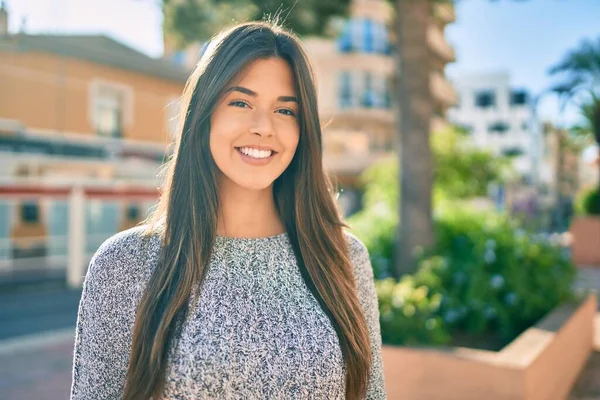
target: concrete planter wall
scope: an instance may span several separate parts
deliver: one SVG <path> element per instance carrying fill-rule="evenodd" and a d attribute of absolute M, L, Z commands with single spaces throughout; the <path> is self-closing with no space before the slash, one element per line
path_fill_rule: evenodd
<path fill-rule="evenodd" d="M 566 399 L 570 391 L 593 348 L 593 321 L 597 306 L 596 298 L 592 295 L 580 304 L 562 306 L 552 312 L 536 325 L 527 330 L 499 352 L 463 348 L 431 349 L 384 346 L 383 355 L 387 393 L 389 399 L 431 400 L 543 400 Z"/>
<path fill-rule="evenodd" d="M 570 230 L 572 237 L 572 255 L 574 263 L 579 266 L 596 266 L 600 267 L 600 216 L 583 216 L 581 217 L 576 217 L 573 222 Z"/>

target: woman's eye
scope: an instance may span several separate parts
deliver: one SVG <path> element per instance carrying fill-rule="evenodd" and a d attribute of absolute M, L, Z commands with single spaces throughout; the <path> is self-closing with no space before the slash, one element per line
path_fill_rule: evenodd
<path fill-rule="evenodd" d="M 248 103 L 244 102 L 245 101 L 241 101 L 237 100 L 239 101 L 232 101 L 229 105 L 233 106 L 238 107 L 246 108 L 249 107 Z"/>
<path fill-rule="evenodd" d="M 292 110 L 288 109 L 279 109 L 277 111 L 285 115 L 294 116 L 296 115 Z"/>

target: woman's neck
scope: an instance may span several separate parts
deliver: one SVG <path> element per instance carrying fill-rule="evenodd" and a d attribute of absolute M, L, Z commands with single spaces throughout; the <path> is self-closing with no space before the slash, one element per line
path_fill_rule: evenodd
<path fill-rule="evenodd" d="M 252 238 L 273 236 L 285 232 L 285 228 L 277 213 L 273 193 L 272 186 L 264 190 L 259 191 L 246 189 L 234 184 L 229 185 L 222 185 L 219 196 L 219 212 L 217 230 L 217 234 L 221 236 Z"/>

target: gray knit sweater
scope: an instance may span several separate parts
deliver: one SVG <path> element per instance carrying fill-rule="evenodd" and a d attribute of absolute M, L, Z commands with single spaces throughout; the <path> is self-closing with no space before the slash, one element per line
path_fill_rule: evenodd
<path fill-rule="evenodd" d="M 197 305 L 189 314 L 169 352 L 164 399 L 343 399 L 345 394 L 345 367 L 339 342 L 334 328 L 303 281 L 287 235 L 281 234 L 273 237 L 252 239 L 217 237 L 212 257 Z M 151 272 L 156 265 L 161 242 L 158 235 L 142 242 L 142 228 L 138 227 L 120 233 L 107 240 L 94 255 L 85 278 L 77 319 L 71 400 L 118 399 L 122 397 L 129 358 L 136 309 Z M 370 333 L 373 362 L 367 399 L 385 399 L 378 307 L 371 266 L 366 248 L 355 236 L 346 233 L 359 295 Z"/>

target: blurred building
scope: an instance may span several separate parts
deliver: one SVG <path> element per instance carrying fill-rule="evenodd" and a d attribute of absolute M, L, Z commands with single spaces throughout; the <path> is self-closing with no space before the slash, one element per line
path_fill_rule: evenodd
<path fill-rule="evenodd" d="M 68 195 L 65 188 L 77 185 L 101 188 L 102 195 L 86 202 L 86 225 L 89 233 L 101 232 L 106 236 L 133 225 L 146 215 L 147 204 L 118 194 L 127 192 L 127 185 L 140 185 L 156 192 L 157 171 L 168 152 L 169 133 L 174 131 L 177 98 L 181 95 L 188 74 L 183 68 L 161 59 L 153 59 L 106 36 L 10 34 L 7 30 L 8 11 L 4 7 L 0 14 L 0 139 L 0 273 L 4 261 L 26 254 L 46 254 L 51 251 L 44 238 L 65 236 L 68 226 Z M 37 238 L 42 244 L 23 243 L 20 238 Z"/>
<path fill-rule="evenodd" d="M 352 211 L 357 205 L 358 194 L 355 189 L 358 185 L 358 178 L 363 171 L 376 161 L 396 151 L 396 111 L 392 103 L 394 96 L 394 77 L 396 66 L 393 31 L 391 27 L 394 17 L 392 4 L 384 0 L 352 0 L 349 19 L 343 23 L 336 39 L 308 38 L 303 42 L 313 64 L 317 81 L 321 121 L 324 126 L 324 162 L 326 167 L 336 178 L 341 187 L 346 189 L 342 196 L 348 211 Z M 444 37 L 444 27 L 456 18 L 451 4 L 436 4 L 431 24 L 428 30 L 428 40 L 432 58 L 430 68 L 431 89 L 435 104 L 436 113 L 432 121 L 432 130 L 437 130 L 445 125 L 446 110 L 456 102 L 456 93 L 444 74 L 445 64 L 455 61 L 455 53 Z"/>
<path fill-rule="evenodd" d="M 459 93 L 459 101 L 456 107 L 450 109 L 448 115 L 450 120 L 470 132 L 474 143 L 479 147 L 489 149 L 498 155 L 509 155 L 514 157 L 514 166 L 518 173 L 524 177 L 526 182 L 532 182 L 535 178 L 535 163 L 542 151 L 541 137 L 534 134 L 536 130 L 532 129 L 533 110 L 530 95 L 526 90 L 513 88 L 510 84 L 510 77 L 508 73 L 486 73 L 463 76 L 453 81 Z"/>
<path fill-rule="evenodd" d="M 547 201 L 552 204 L 556 202 L 559 196 L 570 201 L 576 196 L 578 191 L 584 187 L 596 186 L 598 182 L 598 175 L 600 159 L 600 155 L 594 145 L 590 146 L 583 138 L 572 137 L 566 130 L 557 128 L 550 123 L 544 123 L 542 130 L 544 141 L 543 157 L 540 167 L 540 180 L 542 192 L 547 193 Z"/>
<path fill-rule="evenodd" d="M 600 147 L 595 143 L 584 148 L 581 155 L 581 165 L 580 182 L 581 186 L 588 186 L 597 185 L 600 180 Z"/>

